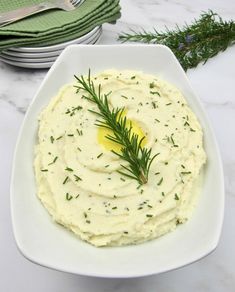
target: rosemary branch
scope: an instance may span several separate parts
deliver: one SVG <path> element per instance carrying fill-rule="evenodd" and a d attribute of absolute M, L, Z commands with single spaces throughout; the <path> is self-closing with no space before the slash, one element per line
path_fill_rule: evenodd
<path fill-rule="evenodd" d="M 119 40 L 124 42 L 128 41 L 135 42 L 153 43 L 166 45 L 172 50 L 184 69 L 186 70 L 195 67 L 202 62 L 205 64 L 208 59 L 227 49 L 227 48 L 235 43 L 235 22 L 231 20 L 229 21 L 223 21 L 219 15 L 210 10 L 208 12 L 204 12 L 200 15 L 199 19 L 195 19 L 191 25 L 185 24 L 181 29 L 177 25 L 175 29 L 171 30 L 166 27 L 165 31 L 157 31 L 155 28 L 153 32 L 148 32 L 144 30 L 138 32 L 131 29 L 131 33 L 123 33 L 119 35 Z"/>
<path fill-rule="evenodd" d="M 124 171 L 117 171 L 121 174 L 130 178 L 137 180 L 141 185 L 147 183 L 149 171 L 151 165 L 156 155 L 151 156 L 151 149 L 146 148 L 141 146 L 141 144 L 146 137 L 140 138 L 137 134 L 133 133 L 131 123 L 128 125 L 127 119 L 124 115 L 125 108 L 112 108 L 111 110 L 108 100 L 108 96 L 110 93 L 101 95 L 101 85 L 98 86 L 98 90 L 95 90 L 95 87 L 90 75 L 90 69 L 87 80 L 85 80 L 84 76 L 79 77 L 75 76 L 79 85 L 74 87 L 81 89 L 88 93 L 88 96 L 83 96 L 89 101 L 96 104 L 99 111 L 89 111 L 99 116 L 99 120 L 97 120 L 95 125 L 101 127 L 106 128 L 112 131 L 112 134 L 109 134 L 105 137 L 121 146 L 121 153 L 112 150 L 113 153 L 130 164 L 127 166 L 121 164 Z"/>

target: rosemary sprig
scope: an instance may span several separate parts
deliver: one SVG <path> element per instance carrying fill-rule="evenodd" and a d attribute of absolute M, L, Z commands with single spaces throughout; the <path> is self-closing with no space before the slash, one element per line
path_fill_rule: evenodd
<path fill-rule="evenodd" d="M 101 94 L 101 85 L 98 86 L 98 90 L 95 90 L 95 87 L 90 75 L 90 69 L 87 80 L 85 80 L 84 76 L 79 77 L 75 76 L 79 85 L 74 87 L 87 91 L 86 92 L 90 95 L 82 97 L 95 104 L 98 106 L 98 111 L 89 110 L 93 113 L 99 116 L 99 120 L 97 120 L 95 125 L 111 130 L 113 134 L 109 134 L 105 137 L 121 146 L 121 153 L 112 150 L 113 153 L 129 163 L 129 166 L 121 165 L 124 171 L 117 171 L 121 174 L 136 180 L 141 184 L 147 183 L 149 171 L 151 165 L 156 155 L 151 156 L 151 149 L 144 148 L 140 145 L 146 137 L 141 138 L 136 134 L 132 132 L 132 124 L 128 125 L 127 119 L 124 115 L 125 108 L 112 108 L 111 110 L 108 100 L 108 94 Z"/>
<path fill-rule="evenodd" d="M 231 20 L 229 21 L 223 21 L 219 15 L 210 10 L 208 12 L 204 12 L 200 15 L 199 19 L 195 19 L 191 25 L 185 24 L 181 29 L 177 25 L 175 29 L 171 30 L 166 27 L 165 31 L 157 31 L 155 28 L 153 32 L 148 32 L 144 30 L 139 32 L 132 30 L 131 33 L 123 33 L 119 35 L 119 40 L 125 42 L 127 41 L 162 44 L 168 46 L 174 53 L 185 70 L 195 67 L 201 62 L 205 63 L 210 58 L 227 49 L 227 48 L 235 43 L 235 22 Z"/>

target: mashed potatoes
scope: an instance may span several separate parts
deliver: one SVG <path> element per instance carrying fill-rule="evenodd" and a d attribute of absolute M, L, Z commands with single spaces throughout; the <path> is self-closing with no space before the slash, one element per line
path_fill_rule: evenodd
<path fill-rule="evenodd" d="M 145 147 L 152 149 L 152 154 L 158 154 L 151 165 L 148 182 L 140 186 L 137 181 L 124 176 L 117 172 L 125 162 L 112 152 L 112 148 L 118 152 L 118 145 L 105 138 L 106 132 L 95 125 L 97 116 L 88 110 L 97 110 L 96 105 L 84 98 L 87 92 L 80 90 L 77 94 L 74 84 L 65 85 L 40 115 L 39 121 L 38 142 L 36 146 L 35 171 L 38 190 L 38 196 L 55 221 L 70 229 L 82 239 L 96 246 L 114 246 L 130 244 L 135 244 L 155 238 L 175 229 L 179 223 L 184 223 L 191 215 L 194 208 L 198 192 L 195 192 L 200 170 L 206 159 L 205 153 L 203 149 L 203 135 L 201 127 L 195 115 L 188 106 L 184 98 L 178 89 L 160 78 L 139 72 L 108 70 L 92 78 L 97 87 L 101 84 L 102 93 L 110 93 L 109 102 L 112 107 L 125 107 L 125 115 L 133 124 L 134 131 L 141 137 L 145 136 Z"/>

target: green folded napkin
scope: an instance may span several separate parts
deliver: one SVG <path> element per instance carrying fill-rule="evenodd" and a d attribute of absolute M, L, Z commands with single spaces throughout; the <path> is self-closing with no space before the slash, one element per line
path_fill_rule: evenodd
<path fill-rule="evenodd" d="M 82 5 L 71 11 L 53 10 L 45 11 L 39 14 L 34 15 L 19 21 L 0 28 L 0 51 L 11 47 L 24 46 L 46 46 L 60 43 L 80 37 L 90 31 L 97 26 L 107 22 L 115 22 L 120 16 L 120 9 L 119 0 L 86 0 Z M 42 0 L 0 0 L 0 13 L 13 10 L 22 7 L 45 2 Z"/>

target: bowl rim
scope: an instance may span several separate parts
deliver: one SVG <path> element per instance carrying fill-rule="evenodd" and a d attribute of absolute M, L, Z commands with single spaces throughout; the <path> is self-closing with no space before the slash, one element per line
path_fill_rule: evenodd
<path fill-rule="evenodd" d="M 76 48 L 83 49 L 87 47 L 86 45 L 71 45 L 64 49 L 59 57 L 47 73 L 38 89 L 34 95 L 33 99 L 32 99 L 22 122 L 15 147 L 13 159 L 10 189 L 10 201 L 11 217 L 13 232 L 17 247 L 21 254 L 30 261 L 39 265 L 59 271 L 66 272 L 74 274 L 104 278 L 133 278 L 163 273 L 169 271 L 178 269 L 198 261 L 213 252 L 216 248 L 218 244 L 222 229 L 224 214 L 224 202 L 225 198 L 224 193 L 224 181 L 222 161 L 217 141 L 206 112 L 205 111 L 199 98 L 197 100 L 200 106 L 207 124 L 212 135 L 219 166 L 218 170 L 220 174 L 221 184 L 221 202 L 220 216 L 219 220 L 220 224 L 217 228 L 217 236 L 210 245 L 210 249 L 207 250 L 198 257 L 193 257 L 185 263 L 180 265 L 171 265 L 170 267 L 163 269 L 159 272 L 150 271 L 136 273 L 131 271 L 127 274 L 113 274 L 112 273 L 107 274 L 97 271 L 96 273 L 82 272 L 82 268 L 78 271 L 74 269 L 64 269 L 55 265 L 46 263 L 29 254 L 22 245 L 17 234 L 18 233 L 15 222 L 16 222 L 13 206 L 14 196 L 14 180 L 16 164 L 16 158 L 19 145 L 23 131 L 32 107 L 37 97 L 41 90 L 48 81 L 51 75 L 57 68 L 57 67 L 69 50 Z M 116 44 L 112 45 L 92 45 L 94 51 L 97 47 L 101 48 L 124 47 L 141 47 L 146 48 L 148 47 L 163 48 L 172 54 L 179 66 L 179 69 L 185 74 L 185 73 L 178 61 L 170 49 L 163 45 L 158 45 L 130 44 L 126 45 L 120 44 Z M 185 81 L 193 93 L 195 93 L 191 86 L 188 79 L 185 75 Z"/>

